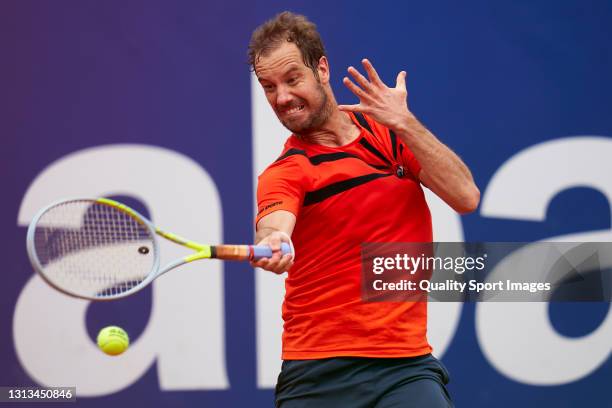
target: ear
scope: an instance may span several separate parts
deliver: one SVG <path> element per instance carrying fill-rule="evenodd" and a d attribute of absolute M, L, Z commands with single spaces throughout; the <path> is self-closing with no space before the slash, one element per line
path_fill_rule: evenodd
<path fill-rule="evenodd" d="M 317 68 L 317 70 L 321 84 L 328 84 L 329 82 L 330 76 L 330 72 L 329 63 L 326 57 L 322 56 L 319 60 Z"/>

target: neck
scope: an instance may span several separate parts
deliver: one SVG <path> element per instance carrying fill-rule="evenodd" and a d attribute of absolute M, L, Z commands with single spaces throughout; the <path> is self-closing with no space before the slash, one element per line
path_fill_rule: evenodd
<path fill-rule="evenodd" d="M 307 133 L 295 134 L 301 139 L 309 143 L 322 145 L 329 147 L 340 147 L 349 144 L 359 137 L 360 133 L 359 127 L 355 125 L 347 113 L 339 110 L 334 99 L 332 110 L 330 116 L 320 128 Z"/>
<path fill-rule="evenodd" d="M 331 113 L 323 125 L 316 129 L 308 132 L 295 134 L 301 139 L 309 143 L 317 144 L 329 147 L 338 147 L 346 145 L 358 138 L 361 132 L 358 126 L 354 124 L 348 113 L 342 111 L 338 109 L 338 104 L 332 92 L 328 90 L 327 96 L 331 109 Z"/>

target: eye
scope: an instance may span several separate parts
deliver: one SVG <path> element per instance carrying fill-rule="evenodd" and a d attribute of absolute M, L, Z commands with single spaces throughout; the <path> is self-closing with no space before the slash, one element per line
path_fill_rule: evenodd
<path fill-rule="evenodd" d="M 274 90 L 274 86 L 272 85 L 263 85 L 263 88 L 265 92 L 272 92 Z"/>
<path fill-rule="evenodd" d="M 297 77 L 292 77 L 288 80 L 288 84 L 292 85 L 296 83 L 297 83 Z"/>

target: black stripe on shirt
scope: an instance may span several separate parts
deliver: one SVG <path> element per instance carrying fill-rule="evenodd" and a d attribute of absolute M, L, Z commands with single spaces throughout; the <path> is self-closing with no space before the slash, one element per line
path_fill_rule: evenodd
<path fill-rule="evenodd" d="M 315 166 L 320 164 L 324 162 L 334 161 L 346 158 L 356 158 L 362 160 L 357 156 L 349 153 L 343 152 L 336 152 L 334 153 L 326 153 L 313 156 L 309 157 L 309 161 Z"/>
<path fill-rule="evenodd" d="M 376 156 L 384 162 L 389 166 L 391 166 L 391 162 L 379 151 L 373 146 L 364 138 L 360 139 L 360 144 L 365 148 Z"/>
<path fill-rule="evenodd" d="M 295 155 L 302 155 L 308 158 L 305 151 L 303 150 L 292 148 L 290 149 L 274 161 L 276 162 L 280 161 L 290 156 Z"/>
<path fill-rule="evenodd" d="M 354 158 L 363 161 L 363 159 L 356 155 L 344 152 L 326 153 L 313 156 L 309 157 L 304 150 L 294 149 L 289 149 L 289 150 L 277 159 L 276 162 L 280 161 L 290 156 L 297 155 L 301 155 L 305 157 L 309 160 L 311 164 L 315 166 L 325 162 L 329 162 L 343 159 L 348 158 Z M 386 169 L 387 166 L 374 165 L 364 161 L 368 165 L 378 170 Z"/>
<path fill-rule="evenodd" d="M 363 161 L 368 165 L 379 170 L 388 168 L 385 166 L 374 165 L 366 162 L 358 156 L 350 153 L 342 152 L 337 152 L 333 153 L 328 153 L 316 155 L 309 158 L 309 161 L 315 166 L 325 162 L 334 161 L 346 158 L 354 158 Z"/>
<path fill-rule="evenodd" d="M 354 112 L 354 116 L 355 116 L 357 120 L 363 128 L 367 129 L 373 136 L 375 136 L 373 131 L 369 124 L 362 113 L 358 112 Z"/>
<path fill-rule="evenodd" d="M 318 203 L 337 194 L 341 193 L 379 178 L 390 176 L 393 174 L 385 173 L 373 173 L 362 176 L 360 176 L 337 182 L 305 194 L 303 205 L 306 206 Z"/>
<path fill-rule="evenodd" d="M 360 140 L 360 144 L 387 164 L 387 166 L 391 166 L 391 162 L 378 150 L 367 141 L 367 140 L 363 138 Z M 371 135 L 375 138 L 377 138 L 373 131 L 363 114 L 359 112 L 355 112 L 354 114 L 357 120 L 361 126 L 368 130 Z"/>
<path fill-rule="evenodd" d="M 394 159 L 397 159 L 397 137 L 395 133 L 391 130 L 389 130 L 390 137 L 391 139 L 393 155 Z"/>

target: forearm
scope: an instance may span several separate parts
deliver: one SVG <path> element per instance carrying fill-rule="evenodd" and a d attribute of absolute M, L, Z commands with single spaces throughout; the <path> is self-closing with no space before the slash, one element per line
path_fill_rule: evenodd
<path fill-rule="evenodd" d="M 255 237 L 255 244 L 257 244 L 265 238 L 274 232 L 280 231 L 279 229 L 271 227 L 262 227 L 257 229 Z"/>
<path fill-rule="evenodd" d="M 480 194 L 469 169 L 457 155 L 440 141 L 412 115 L 411 115 L 395 128 L 398 136 L 412 152 L 421 165 L 421 171 L 420 178 L 423 183 L 454 209 L 462 214 L 473 211 L 478 205 Z"/>
<path fill-rule="evenodd" d="M 275 232 L 282 232 L 291 237 L 296 220 L 296 216 L 287 211 L 280 210 L 272 213 L 262 218 L 258 223 L 256 228 L 255 243 L 258 243 L 271 234 Z"/>

